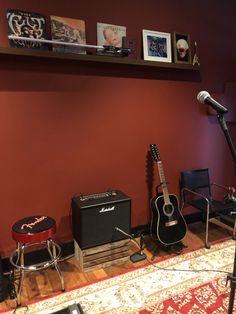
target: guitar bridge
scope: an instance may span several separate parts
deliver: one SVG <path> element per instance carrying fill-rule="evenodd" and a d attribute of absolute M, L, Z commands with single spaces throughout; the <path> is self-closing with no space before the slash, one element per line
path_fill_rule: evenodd
<path fill-rule="evenodd" d="M 164 224 L 168 227 L 178 224 L 178 221 L 176 220 L 172 220 L 174 221 L 167 222 Z"/>

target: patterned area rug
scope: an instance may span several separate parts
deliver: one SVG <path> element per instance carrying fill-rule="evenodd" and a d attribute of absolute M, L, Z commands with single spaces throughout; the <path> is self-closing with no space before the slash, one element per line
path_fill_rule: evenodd
<path fill-rule="evenodd" d="M 43 314 L 52 313 L 67 307 L 74 303 L 80 303 L 85 314 L 112 313 L 121 314 L 146 314 L 151 313 L 155 314 L 164 313 L 179 314 L 183 313 L 198 314 L 203 314 L 207 313 L 216 314 L 220 314 L 227 313 L 229 298 L 229 283 L 227 288 L 226 286 L 227 272 L 232 274 L 235 250 L 235 241 L 230 240 L 213 245 L 209 250 L 204 248 L 196 251 L 183 254 L 162 261 L 158 261 L 153 265 L 139 268 L 114 277 L 81 287 L 29 305 L 27 312 L 25 308 L 19 308 L 16 313 L 20 314 L 27 313 L 31 313 Z M 236 313 L 236 307 L 233 312 Z"/>

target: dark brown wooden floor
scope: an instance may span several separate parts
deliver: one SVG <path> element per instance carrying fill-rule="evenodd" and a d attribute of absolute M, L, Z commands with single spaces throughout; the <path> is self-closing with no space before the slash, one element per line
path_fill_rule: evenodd
<path fill-rule="evenodd" d="M 79 265 L 79 262 L 72 256 L 59 263 L 65 282 L 65 288 L 70 289 L 78 285 L 90 283 L 97 280 L 118 274 L 128 269 L 148 264 L 146 260 L 137 263 L 133 263 L 129 260 L 121 264 L 115 265 L 89 272 L 82 272 Z M 42 271 L 27 273 L 24 279 L 22 294 L 22 303 L 33 300 L 42 296 L 47 296 L 56 291 L 60 291 L 60 284 L 56 270 L 47 269 Z M 182 251 L 181 255 L 190 250 L 195 250 L 204 246 L 205 232 L 205 225 L 199 221 L 188 226 L 188 232 L 182 242 L 188 247 Z M 155 256 L 156 256 L 154 260 L 158 262 L 158 258 L 169 255 L 170 256 L 176 255 L 167 251 L 162 248 L 148 236 L 144 237 L 145 246 L 144 251 L 150 260 Z M 209 241 L 212 242 L 218 241 L 232 236 L 232 228 L 219 226 L 215 224 L 211 223 L 209 229 Z M 15 301 L 8 299 L 0 304 L 0 311 L 9 306 L 15 307 Z M 132 252 L 138 251 L 136 244 L 132 243 L 131 248 Z"/>

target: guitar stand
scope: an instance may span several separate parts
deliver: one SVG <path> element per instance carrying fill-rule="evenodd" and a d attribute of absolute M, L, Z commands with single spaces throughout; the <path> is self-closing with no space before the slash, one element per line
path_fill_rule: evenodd
<path fill-rule="evenodd" d="M 159 248 L 157 245 L 156 248 L 153 253 L 151 260 L 154 261 L 157 256 L 158 256 Z"/>
<path fill-rule="evenodd" d="M 183 243 L 181 242 L 182 241 L 178 242 L 174 244 L 168 246 L 169 249 L 170 247 L 170 251 L 176 254 L 180 254 L 183 250 L 183 249 L 188 247 Z"/>
<path fill-rule="evenodd" d="M 188 247 L 188 246 L 184 244 L 184 243 L 180 241 L 181 242 L 178 242 L 172 245 L 163 245 L 162 243 L 158 242 L 159 244 L 163 246 L 163 249 L 169 252 L 171 252 L 178 255 L 179 253 L 180 255 L 183 250 L 184 249 Z M 154 261 L 155 259 L 158 255 L 158 253 L 159 249 L 158 244 L 152 256 L 151 260 Z"/>

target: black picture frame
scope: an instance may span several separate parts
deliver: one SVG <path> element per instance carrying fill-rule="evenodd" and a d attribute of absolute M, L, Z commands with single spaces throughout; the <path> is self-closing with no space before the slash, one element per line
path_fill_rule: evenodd
<path fill-rule="evenodd" d="M 188 34 L 186 34 L 174 32 L 172 35 L 173 56 L 174 60 L 172 60 L 176 63 L 183 63 L 190 64 L 191 62 L 191 54 L 190 35 Z"/>

